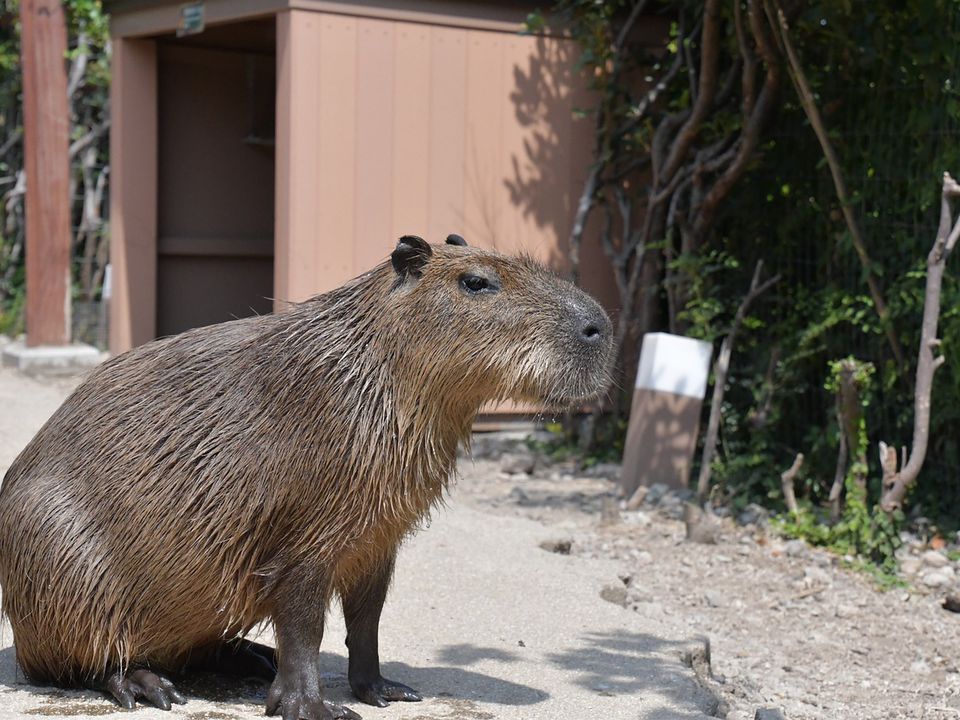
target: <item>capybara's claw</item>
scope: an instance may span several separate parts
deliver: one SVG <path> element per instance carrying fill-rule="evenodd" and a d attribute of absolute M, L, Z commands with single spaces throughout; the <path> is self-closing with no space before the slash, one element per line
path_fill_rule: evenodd
<path fill-rule="evenodd" d="M 115 673 L 109 677 L 106 683 L 106 689 L 124 709 L 133 709 L 138 701 L 145 701 L 162 710 L 169 710 L 172 703 L 183 704 L 187 701 L 170 680 L 163 676 L 145 669 L 138 669 L 126 676 L 119 672 Z"/>
<path fill-rule="evenodd" d="M 386 707 L 389 701 L 401 701 L 416 702 L 422 700 L 422 695 L 415 690 L 401 683 L 395 682 L 382 677 L 372 682 L 361 682 L 351 683 L 353 693 L 358 699 L 367 704 L 379 707 Z"/>
<path fill-rule="evenodd" d="M 266 715 L 271 716 L 280 714 L 283 720 L 362 720 L 361 716 L 348 708 L 299 691 L 284 690 L 279 675 L 272 685 L 268 693 L 266 705 Z"/>

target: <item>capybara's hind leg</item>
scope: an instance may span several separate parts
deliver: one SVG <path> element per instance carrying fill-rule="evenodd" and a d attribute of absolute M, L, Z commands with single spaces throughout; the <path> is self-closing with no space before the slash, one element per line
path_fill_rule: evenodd
<path fill-rule="evenodd" d="M 118 671 L 109 676 L 105 684 L 105 688 L 117 701 L 121 706 L 127 709 L 133 709 L 138 701 L 146 701 L 160 709 L 168 711 L 171 707 L 171 703 L 184 704 L 186 700 L 169 679 L 157 673 L 144 669 L 138 669 L 124 674 Z"/>
<path fill-rule="evenodd" d="M 256 678 L 268 681 L 273 681 L 277 673 L 275 650 L 270 647 L 244 639 L 234 642 L 217 645 L 196 655 L 189 664 L 191 669 L 199 670 L 241 678 Z"/>
<path fill-rule="evenodd" d="M 366 576 L 355 582 L 341 596 L 347 632 L 346 644 L 349 650 L 349 664 L 348 677 L 354 695 L 362 702 L 379 707 L 386 707 L 389 701 L 419 701 L 423 698 L 418 692 L 401 683 L 386 679 L 381 675 L 378 645 L 379 624 L 381 613 L 392 575 L 395 557 L 395 552 Z"/>

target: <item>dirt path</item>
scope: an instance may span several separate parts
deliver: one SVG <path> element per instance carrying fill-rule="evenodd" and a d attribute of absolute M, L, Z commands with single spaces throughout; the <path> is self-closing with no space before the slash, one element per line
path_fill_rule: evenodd
<path fill-rule="evenodd" d="M 603 498 L 611 496 L 615 487 L 604 478 L 579 478 L 566 473 L 562 467 L 545 467 L 532 477 L 502 475 L 500 462 L 480 461 L 465 467 L 460 489 L 476 505 L 535 519 L 554 529 L 558 539 L 571 542 L 571 557 L 613 559 L 618 572 L 610 577 L 606 597 L 644 618 L 656 621 L 665 636 L 701 634 L 710 637 L 717 685 L 728 705 L 730 720 L 752 720 L 756 707 L 780 707 L 791 720 L 924 718 L 934 720 L 960 717 L 960 616 L 941 609 L 944 590 L 929 591 L 919 580 L 913 588 L 879 592 L 864 574 L 841 567 L 842 559 L 794 540 L 787 542 L 754 527 L 739 527 L 729 520 L 722 524 L 718 545 L 689 543 L 676 501 L 657 508 L 648 504 L 637 512 L 622 512 L 620 521 L 602 523 Z"/>

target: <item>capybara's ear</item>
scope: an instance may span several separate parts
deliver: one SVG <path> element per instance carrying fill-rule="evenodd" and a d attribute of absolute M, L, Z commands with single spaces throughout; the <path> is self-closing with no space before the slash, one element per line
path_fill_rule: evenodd
<path fill-rule="evenodd" d="M 419 277 L 422 273 L 422 269 L 432 255 L 432 250 L 429 244 L 418 236 L 407 235 L 400 238 L 396 247 L 391 256 L 392 265 L 397 274 L 403 278 L 408 276 Z"/>
<path fill-rule="evenodd" d="M 457 234 L 449 234 L 446 239 L 446 244 L 454 245 L 459 246 L 467 246 L 465 239 L 461 236 Z"/>

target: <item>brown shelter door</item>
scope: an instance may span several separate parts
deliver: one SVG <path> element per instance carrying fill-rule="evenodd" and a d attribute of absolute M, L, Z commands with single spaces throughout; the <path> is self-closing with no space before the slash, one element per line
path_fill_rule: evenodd
<path fill-rule="evenodd" d="M 275 56 L 238 49 L 196 48 L 161 42 L 158 61 L 159 151 L 157 274 L 157 335 L 166 336 L 194 327 L 272 311 L 274 234 L 274 154 L 272 118 L 275 100 Z"/>

